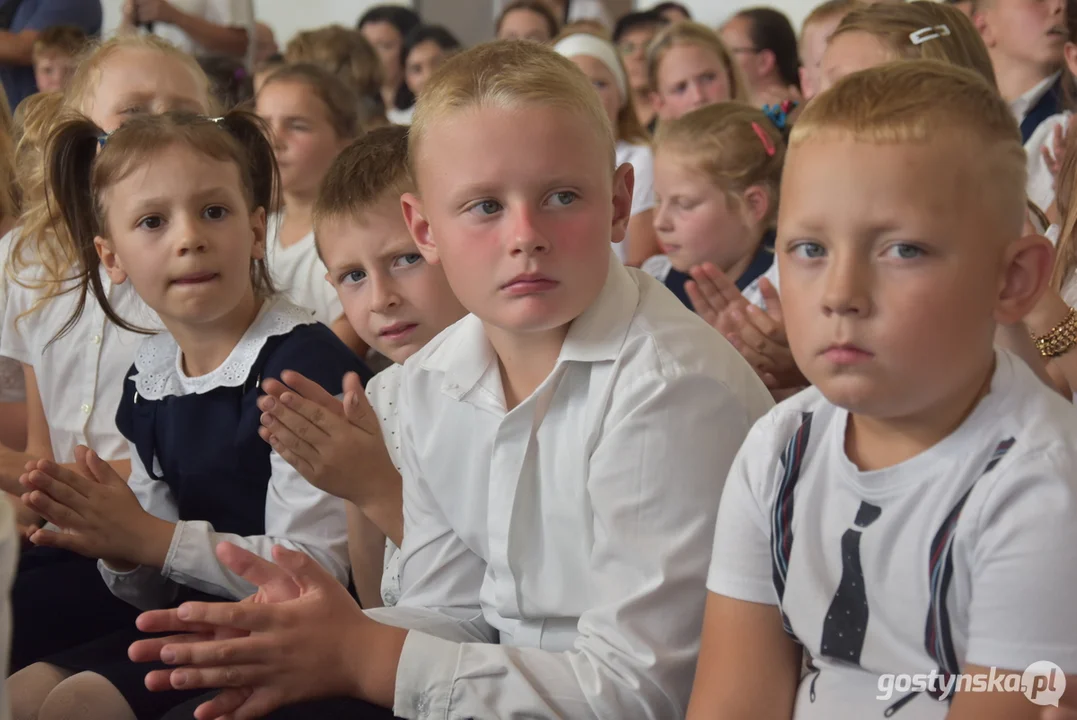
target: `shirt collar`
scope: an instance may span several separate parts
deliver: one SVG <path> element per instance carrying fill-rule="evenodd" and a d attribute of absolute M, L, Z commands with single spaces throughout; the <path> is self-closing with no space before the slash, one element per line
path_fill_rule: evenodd
<path fill-rule="evenodd" d="M 1029 90 L 1010 103 L 1010 108 L 1012 113 L 1019 123 L 1023 121 L 1032 107 L 1043 97 L 1058 80 L 1060 76 L 1060 72 L 1051 75 L 1038 83 Z"/>
<path fill-rule="evenodd" d="M 558 365 L 564 362 L 589 362 L 612 361 L 619 355 L 639 301 L 639 281 L 610 251 L 607 279 L 596 300 L 572 322 L 557 361 Z M 489 341 L 481 320 L 473 315 L 468 315 L 455 325 L 451 335 L 422 362 L 423 369 L 444 373 L 442 391 L 457 399 L 461 398 L 473 389 L 497 361 L 497 357 Z"/>

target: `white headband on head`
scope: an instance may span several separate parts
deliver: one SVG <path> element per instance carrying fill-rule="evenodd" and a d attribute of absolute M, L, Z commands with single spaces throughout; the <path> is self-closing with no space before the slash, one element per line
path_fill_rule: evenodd
<path fill-rule="evenodd" d="M 622 99 L 621 107 L 627 102 L 629 97 L 626 77 L 616 50 L 612 44 L 596 36 L 585 33 L 577 33 L 564 38 L 555 45 L 553 49 L 562 56 L 570 59 L 577 56 L 584 55 L 596 58 L 606 66 L 614 77 Z"/>

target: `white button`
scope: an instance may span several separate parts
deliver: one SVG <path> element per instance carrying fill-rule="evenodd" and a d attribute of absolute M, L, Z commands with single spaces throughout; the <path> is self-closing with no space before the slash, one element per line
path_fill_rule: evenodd
<path fill-rule="evenodd" d="M 91 405 L 87 404 L 83 404 L 81 407 L 82 412 L 85 414 L 89 414 L 91 410 Z"/>
<path fill-rule="evenodd" d="M 94 335 L 92 339 L 92 343 L 96 345 L 100 345 L 102 340 L 101 335 Z"/>

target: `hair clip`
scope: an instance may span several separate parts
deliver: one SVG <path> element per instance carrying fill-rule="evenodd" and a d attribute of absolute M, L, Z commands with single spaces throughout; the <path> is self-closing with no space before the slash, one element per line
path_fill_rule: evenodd
<path fill-rule="evenodd" d="M 790 100 L 786 100 L 778 104 L 772 104 L 764 105 L 762 109 L 763 112 L 779 131 L 785 131 L 788 124 L 789 115 L 799 106 L 797 102 Z"/>
<path fill-rule="evenodd" d="M 221 117 L 209 118 L 208 119 L 212 122 L 219 125 L 226 119 L 222 115 Z"/>
<path fill-rule="evenodd" d="M 107 134 L 103 134 L 98 136 L 97 140 L 99 145 L 99 148 L 103 149 L 108 141 L 109 135 Z"/>
<path fill-rule="evenodd" d="M 768 156 L 772 157 L 776 154 L 776 149 L 764 130 L 754 120 L 750 125 L 759 138 Z"/>
<path fill-rule="evenodd" d="M 919 45 L 931 40 L 951 35 L 951 30 L 946 24 L 926 27 L 910 33 L 909 38 L 913 45 Z"/>

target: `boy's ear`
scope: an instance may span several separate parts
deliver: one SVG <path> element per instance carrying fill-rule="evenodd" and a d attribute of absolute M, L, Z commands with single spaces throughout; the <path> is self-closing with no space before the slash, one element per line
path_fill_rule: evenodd
<path fill-rule="evenodd" d="M 986 46 L 991 49 L 995 44 L 994 34 L 987 17 L 987 8 L 978 6 L 982 3 L 977 3 L 972 12 L 971 19 L 976 29 L 982 38 Z"/>
<path fill-rule="evenodd" d="M 430 224 L 425 215 L 422 207 L 422 203 L 419 197 L 412 193 L 404 193 L 401 198 L 401 203 L 404 219 L 411 235 L 424 259 L 430 264 L 437 264 L 439 259 Z"/>
<path fill-rule="evenodd" d="M 751 224 L 756 225 L 761 224 L 770 209 L 770 194 L 762 187 L 755 185 L 748 188 L 742 195 L 742 202 L 748 219 Z"/>
<path fill-rule="evenodd" d="M 1004 325 L 1009 325 L 1023 320 L 1033 309 L 1048 287 L 1054 263 L 1054 249 L 1049 240 L 1039 235 L 1028 235 L 1010 245 L 1004 257 L 1004 272 L 995 313 L 997 323 Z"/>
<path fill-rule="evenodd" d="M 252 246 L 251 255 L 252 259 L 259 260 L 263 260 L 266 258 L 267 228 L 267 216 L 264 208 L 260 207 L 254 210 L 250 217 L 250 226 L 251 230 L 254 234 L 254 240 Z"/>
<path fill-rule="evenodd" d="M 1064 56 L 1067 67 L 1071 74 L 1077 75 L 1077 45 L 1068 41 L 1064 47 Z"/>
<path fill-rule="evenodd" d="M 121 262 L 119 258 L 115 253 L 112 248 L 111 242 L 99 235 L 94 238 L 94 245 L 99 257 L 102 266 L 105 270 L 113 284 L 119 285 L 125 282 L 127 278 L 126 272 L 123 270 Z"/>
<path fill-rule="evenodd" d="M 628 225 L 631 217 L 632 201 L 634 186 L 634 167 L 629 163 L 625 163 L 616 169 L 613 180 L 613 194 L 612 198 L 613 210 L 611 242 L 618 243 L 623 241 L 627 233 Z"/>

